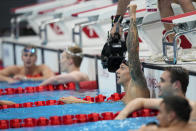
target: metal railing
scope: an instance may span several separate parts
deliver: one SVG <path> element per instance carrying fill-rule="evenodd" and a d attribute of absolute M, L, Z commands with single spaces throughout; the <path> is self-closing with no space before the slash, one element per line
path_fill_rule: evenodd
<path fill-rule="evenodd" d="M 53 18 L 55 19 L 50 19 L 42 22 L 40 26 L 39 24 L 39 35 L 42 40 L 43 38 L 42 45 L 46 45 L 48 42 L 47 26 L 48 25 L 52 23 L 54 23 L 59 22 L 64 20 L 60 18 Z M 44 35 L 42 35 L 42 32 L 44 32 Z"/>
<path fill-rule="evenodd" d="M 61 69 L 60 64 L 60 56 L 63 51 L 63 49 L 55 49 L 43 46 L 41 46 L 35 45 L 36 49 L 39 49 L 41 52 L 41 63 L 44 64 L 45 64 L 46 61 L 45 60 L 44 53 L 47 51 L 53 52 L 57 54 L 58 71 L 60 74 Z M 24 47 L 28 45 L 25 43 L 19 43 L 11 41 L 2 41 L 2 45 L 3 45 L 7 44 L 12 45 L 13 53 L 13 61 L 14 65 L 17 65 L 17 60 L 16 56 L 17 52 L 16 47 L 21 46 L 19 47 Z M 99 56 L 95 55 L 84 54 L 83 57 L 90 58 L 96 59 L 94 60 L 96 61 L 98 59 L 100 59 Z M 95 69 L 97 70 L 96 66 Z"/>
<path fill-rule="evenodd" d="M 31 15 L 33 14 L 30 12 L 28 13 L 24 13 L 26 14 L 21 15 L 11 18 L 10 22 L 11 26 L 11 37 L 17 39 L 19 38 L 20 34 L 20 23 L 28 19 L 26 18 Z"/>
<path fill-rule="evenodd" d="M 163 51 L 163 58 L 166 63 L 171 64 L 177 64 L 178 54 L 178 48 L 179 50 L 177 43 L 178 45 L 178 38 L 183 35 L 194 32 L 196 31 L 196 28 L 194 28 L 192 29 L 187 26 L 185 26 L 186 24 L 185 22 L 182 26 L 182 24 L 176 25 L 173 29 L 173 30 L 168 31 L 164 34 L 162 39 Z M 168 54 L 167 53 L 168 48 L 167 48 L 168 46 L 172 47 L 173 51 L 173 58 L 169 58 Z M 167 37 L 171 34 L 173 34 L 174 32 L 175 34 L 173 42 L 167 42 Z"/>

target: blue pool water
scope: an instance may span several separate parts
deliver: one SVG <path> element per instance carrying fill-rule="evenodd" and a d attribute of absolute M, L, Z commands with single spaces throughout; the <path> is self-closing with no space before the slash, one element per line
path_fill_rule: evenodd
<path fill-rule="evenodd" d="M 80 131 L 127 131 L 131 129 L 131 130 L 135 130 L 141 127 L 141 125 L 146 124 L 149 122 L 156 121 L 156 118 L 154 117 L 139 117 L 137 118 L 130 118 L 123 120 L 114 120 L 104 121 L 92 122 L 77 124 L 70 125 L 52 126 L 39 127 L 31 128 L 26 128 L 14 129 L 10 129 L 8 130 L 21 131 L 35 131 L 33 130 L 40 131 L 46 130 L 45 131 Z"/>
<path fill-rule="evenodd" d="M 62 116 L 68 114 L 88 114 L 96 112 L 96 113 L 111 112 L 115 112 L 115 113 L 123 109 L 124 105 L 122 102 L 116 102 L 112 103 L 102 103 L 84 104 L 70 104 L 60 105 L 48 106 L 44 106 L 28 108 L 17 108 L 19 109 L 13 108 L 2 110 L 0 110 L 1 115 L 0 118 L 1 119 L 8 119 L 21 118 L 19 119 L 28 118 L 38 118 L 42 116 L 48 118 L 51 116 Z"/>
<path fill-rule="evenodd" d="M 26 108 L 11 108 L 3 110 L 0 110 L 0 120 L 4 119 L 8 120 L 13 119 L 38 118 L 42 116 L 48 118 L 52 116 L 61 116 L 71 114 L 73 115 L 78 114 L 102 113 L 105 112 L 113 112 L 115 113 L 123 109 L 124 105 L 122 102 L 115 102 L 109 103 L 103 102 L 105 103 L 82 104 L 71 104 L 59 105 L 45 106 Z M 132 129 L 132 130 L 137 129 L 143 124 L 145 124 L 149 122 L 156 121 L 156 117 L 140 117 L 136 118 L 131 118 L 124 120 L 113 120 L 93 122 L 69 125 L 50 126 L 40 127 L 28 128 L 8 129 L 10 130 L 23 131 L 28 131 L 37 130 L 35 131 L 44 130 L 48 131 L 53 130 L 59 131 L 63 130 L 68 131 L 95 131 L 93 130 L 100 131 L 122 131 Z M 88 91 L 81 90 L 79 91 L 49 91 L 37 93 L 20 94 L 14 95 L 6 95 L 0 96 L 0 99 L 13 101 L 17 103 L 32 102 L 36 101 L 57 100 L 63 96 L 68 96 L 72 95 L 77 97 L 94 96 L 98 95 L 98 90 L 94 90 Z M 26 82 L 18 83 L 14 84 L 0 83 L 0 88 L 13 88 L 31 86 L 36 86 L 40 84 L 40 82 L 33 82 Z"/>
<path fill-rule="evenodd" d="M 28 86 L 37 86 L 42 82 L 40 81 L 20 81 L 15 83 L 9 84 L 6 82 L 0 82 L 0 88 L 3 89 L 8 88 L 12 88 L 23 87 L 24 88 Z"/>
<path fill-rule="evenodd" d="M 90 96 L 92 97 L 98 95 L 98 90 L 88 90 L 82 89 L 84 90 L 75 91 L 71 90 L 57 91 L 47 91 L 35 93 L 18 94 L 10 95 L 4 95 L 0 96 L 0 100 L 8 100 L 13 101 L 17 103 L 21 103 L 30 102 L 39 101 L 54 100 L 58 100 L 60 97 L 73 96 L 77 97 L 82 98 L 86 96 Z M 21 82 L 13 84 L 9 84 L 5 82 L 0 82 L 0 89 L 11 88 L 23 87 L 24 88 L 28 86 L 37 86 L 42 82 L 38 81 L 36 82 L 30 81 L 26 81 L 28 82 Z"/>
<path fill-rule="evenodd" d="M 21 103 L 30 102 L 39 101 L 54 100 L 58 100 L 60 97 L 73 96 L 77 97 L 82 98 L 85 96 L 92 96 L 92 97 L 97 95 L 97 90 L 92 90 L 90 91 L 79 91 L 81 92 L 73 91 L 48 91 L 36 93 L 17 94 L 13 95 L 4 95 L 0 96 L 0 99 L 5 100 L 9 100 L 13 101 L 17 103 Z"/>

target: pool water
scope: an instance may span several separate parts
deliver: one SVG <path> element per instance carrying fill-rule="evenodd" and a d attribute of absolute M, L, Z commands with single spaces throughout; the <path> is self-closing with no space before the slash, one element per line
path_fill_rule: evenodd
<path fill-rule="evenodd" d="M 13 101 L 17 103 L 21 103 L 30 102 L 39 101 L 54 100 L 58 100 L 60 97 L 73 96 L 80 98 L 82 98 L 86 96 L 90 96 L 92 97 L 98 95 L 98 90 L 96 89 L 90 90 L 82 89 L 78 91 L 70 90 L 58 91 L 48 91 L 33 93 L 20 94 L 8 95 L 4 95 L 0 96 L 0 100 L 8 100 Z M 38 85 L 42 82 L 40 81 L 28 81 L 24 82 L 20 82 L 12 84 L 9 84 L 5 82 L 0 82 L 0 89 L 11 88 L 15 88 L 20 87 L 24 88 L 28 86 L 40 86 Z"/>
<path fill-rule="evenodd" d="M 4 82 L 0 82 L 0 88 L 3 89 L 8 88 L 12 88 L 23 87 L 24 88 L 28 86 L 37 86 L 42 82 L 40 81 L 19 81 L 19 82 L 8 84 L 10 83 Z"/>
<path fill-rule="evenodd" d="M 51 116 L 61 116 L 71 114 L 87 114 L 94 113 L 113 112 L 115 113 L 123 109 L 124 105 L 122 102 L 114 102 L 112 103 L 102 103 L 84 104 L 70 104 L 60 105 L 44 106 L 28 108 L 21 108 L 15 109 L 17 108 L 11 108 L 3 110 L 0 110 L 1 115 L 0 118 L 1 119 L 12 119 L 17 118 L 21 119 L 28 118 L 38 118 L 42 116 L 48 118 Z"/>
<path fill-rule="evenodd" d="M 130 118 L 123 120 L 110 120 L 104 121 L 92 122 L 77 124 L 70 125 L 52 126 L 45 126 L 41 127 L 27 128 L 9 129 L 9 130 L 20 131 L 35 131 L 33 130 L 40 131 L 44 131 L 42 130 L 49 131 L 85 131 L 122 131 L 135 130 L 139 128 L 144 124 L 146 124 L 149 122 L 156 121 L 156 118 L 154 117 L 139 117 L 137 118 Z"/>
<path fill-rule="evenodd" d="M 102 102 L 104 103 L 81 104 L 74 104 L 56 105 L 44 106 L 25 108 L 12 108 L 0 110 L 0 120 L 20 119 L 31 118 L 36 118 L 43 117 L 48 118 L 52 116 L 62 116 L 72 114 L 70 115 L 81 114 L 100 113 L 107 112 L 111 112 L 116 113 L 124 108 L 124 104 L 121 102 Z M 43 130 L 48 130 L 46 131 L 54 130 L 59 131 L 63 130 L 72 131 L 95 131 L 93 130 L 100 131 L 122 131 L 131 129 L 133 130 L 138 129 L 141 125 L 149 122 L 156 121 L 156 117 L 138 117 L 136 118 L 130 118 L 123 120 L 108 120 L 93 122 L 69 125 L 47 126 L 43 127 L 25 128 L 20 128 L 14 129 L 10 128 L 7 130 L 23 130 L 27 131 L 36 130 L 36 131 Z M 86 96 L 94 96 L 98 95 L 98 90 L 80 90 L 78 91 L 48 91 L 36 93 L 31 93 L 11 95 L 4 95 L 0 96 L 0 99 L 5 100 L 10 100 L 19 103 L 52 100 L 57 100 L 63 96 L 69 96 L 71 95 L 82 98 Z M 31 86 L 36 86 L 40 84 L 40 82 L 35 82 L 30 81 L 26 82 L 12 84 L 4 83 L 0 83 L 0 89 L 9 88 L 13 88 Z"/>

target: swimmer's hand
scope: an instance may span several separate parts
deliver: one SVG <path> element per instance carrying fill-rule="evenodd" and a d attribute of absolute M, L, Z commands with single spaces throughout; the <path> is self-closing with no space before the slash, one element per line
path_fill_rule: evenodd
<path fill-rule="evenodd" d="M 0 105 L 10 105 L 17 104 L 11 101 L 4 100 L 0 100 Z"/>
<path fill-rule="evenodd" d="M 111 36 L 114 36 L 114 34 L 116 31 L 116 29 L 117 23 L 114 23 L 114 25 L 111 30 L 110 32 Z M 120 36 L 122 36 L 122 27 L 120 27 L 119 30 Z"/>
<path fill-rule="evenodd" d="M 77 98 L 72 96 L 68 96 L 70 97 L 62 97 L 58 100 L 61 101 L 67 104 L 76 103 L 93 103 L 91 102 L 80 99 Z"/>
<path fill-rule="evenodd" d="M 22 80 L 26 80 L 27 78 L 23 75 L 16 75 L 12 78 L 19 81 Z"/>
<path fill-rule="evenodd" d="M 19 82 L 19 80 L 13 79 L 11 78 L 6 81 L 10 84 L 11 84 Z"/>

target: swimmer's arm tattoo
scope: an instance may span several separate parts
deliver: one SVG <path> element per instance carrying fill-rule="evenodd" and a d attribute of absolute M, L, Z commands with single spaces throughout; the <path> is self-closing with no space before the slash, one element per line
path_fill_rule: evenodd
<path fill-rule="evenodd" d="M 136 5 L 132 5 L 130 11 L 130 26 L 127 41 L 126 43 L 128 52 L 128 57 L 130 73 L 132 79 L 132 83 L 140 86 L 141 87 L 147 87 L 146 79 L 145 78 L 142 70 L 140 65 L 141 65 L 139 58 L 139 45 L 138 34 L 136 22 Z"/>

